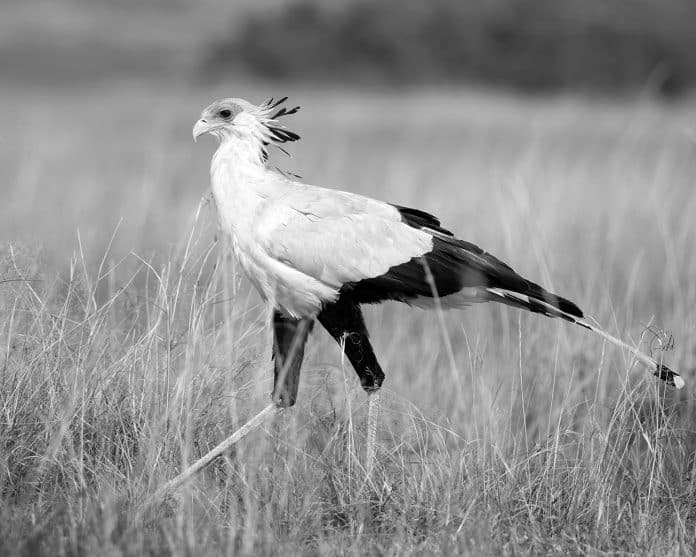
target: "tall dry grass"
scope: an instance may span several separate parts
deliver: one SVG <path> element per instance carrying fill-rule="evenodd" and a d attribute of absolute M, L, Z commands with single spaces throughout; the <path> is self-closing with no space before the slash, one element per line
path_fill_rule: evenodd
<path fill-rule="evenodd" d="M 691 242 L 695 232 L 693 109 L 636 103 L 624 105 L 566 98 L 537 101 L 473 93 L 413 93 L 397 99 L 381 95 L 294 92 L 305 111 L 296 124 L 303 137 L 291 166 L 313 183 L 327 183 L 435 212 L 456 232 L 494 252 L 524 274 L 573 299 L 609 329 L 662 357 L 684 374 L 688 387 L 679 394 L 660 385 L 625 355 L 571 325 L 490 305 L 442 315 L 396 306 L 368 309 L 368 321 L 386 376 L 375 473 L 366 480 L 364 460 L 366 401 L 350 368 L 324 332 L 313 333 L 298 403 L 242 442 L 168 502 L 137 515 L 155 489 L 226 436 L 269 401 L 271 374 L 267 315 L 216 237 L 213 210 L 201 200 L 211 146 L 188 145 L 189 124 L 208 99 L 200 90 L 183 94 L 131 89 L 58 98 L 51 112 L 55 124 L 43 134 L 31 134 L 33 117 L 43 122 L 43 105 L 17 124 L 18 145 L 3 144 L 9 238 L 0 253 L 0 447 L 0 554 L 427 554 L 608 553 L 681 554 L 693 552 L 696 526 L 692 376 L 696 260 Z M 647 327 L 671 329 L 675 342 L 650 332 Z"/>

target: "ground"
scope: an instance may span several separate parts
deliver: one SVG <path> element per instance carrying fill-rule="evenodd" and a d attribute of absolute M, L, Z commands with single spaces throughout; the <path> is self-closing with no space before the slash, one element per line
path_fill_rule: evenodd
<path fill-rule="evenodd" d="M 372 92 L 274 87 L 242 80 L 217 86 L 130 83 L 50 91 L 5 89 L 1 108 L 0 163 L 4 202 L 0 208 L 0 246 L 0 495 L 0 552 L 32 555 L 243 554 L 676 554 L 696 552 L 696 476 L 694 468 L 695 252 L 696 104 L 663 106 L 639 99 L 610 101 L 563 96 L 527 98 L 476 90 Z M 328 336 L 317 329 L 310 341 L 298 403 L 246 439 L 170 501 L 139 513 L 150 494 L 268 403 L 272 376 L 266 311 L 227 255 L 206 196 L 213 139 L 192 143 L 191 127 L 201 109 L 218 96 L 242 96 L 254 101 L 286 94 L 303 109 L 288 125 L 303 136 L 289 160 L 278 152 L 274 162 L 312 183 L 335 186 L 438 214 L 447 228 L 497 255 L 524 275 L 575 301 L 603 326 L 682 371 L 688 386 L 679 392 L 664 388 L 626 354 L 573 325 L 488 304 L 440 315 L 393 304 L 367 310 L 367 320 L 386 375 L 376 469 L 368 481 L 363 468 L 366 400 L 352 371 Z"/>

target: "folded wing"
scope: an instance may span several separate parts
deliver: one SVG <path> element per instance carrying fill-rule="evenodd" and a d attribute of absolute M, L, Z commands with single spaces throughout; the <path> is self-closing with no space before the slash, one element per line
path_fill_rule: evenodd
<path fill-rule="evenodd" d="M 392 268 L 428 253 L 432 249 L 433 237 L 426 232 L 412 227 L 403 222 L 397 209 L 390 205 L 349 193 L 320 188 L 297 189 L 280 197 L 268 205 L 260 217 L 257 226 L 258 236 L 266 253 L 274 259 L 338 290 L 347 284 L 384 275 Z"/>
<path fill-rule="evenodd" d="M 375 303 L 387 300 L 395 300 L 428 307 L 438 297 L 443 307 L 463 307 L 471 303 L 495 301 L 553 317 L 582 317 L 582 311 L 572 302 L 548 292 L 538 285 L 520 276 L 509 266 L 475 245 L 458 239 L 441 226 L 437 218 L 422 211 L 391 205 L 353 194 L 320 188 L 308 188 L 291 191 L 269 205 L 259 221 L 259 231 L 265 251 L 274 259 L 352 297 L 358 303 Z"/>

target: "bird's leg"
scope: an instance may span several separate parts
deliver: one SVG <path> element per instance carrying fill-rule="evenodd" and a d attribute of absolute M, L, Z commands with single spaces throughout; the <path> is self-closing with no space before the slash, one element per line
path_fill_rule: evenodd
<path fill-rule="evenodd" d="M 367 435 L 366 458 L 366 466 L 367 474 L 370 475 L 371 473 L 375 458 L 375 453 L 377 426 L 380 410 L 380 393 L 379 390 L 368 393 L 368 420 Z"/>
<path fill-rule="evenodd" d="M 318 317 L 319 321 L 339 344 L 358 375 L 363 389 L 368 392 L 369 399 L 368 418 L 368 429 L 366 455 L 366 470 L 370 472 L 374 463 L 377 422 L 379 411 L 379 398 L 378 391 L 384 379 L 384 374 L 377 360 L 373 350 L 359 305 L 347 299 L 340 298 L 336 302 L 326 305 Z"/>
<path fill-rule="evenodd" d="M 330 334 L 340 345 L 359 377 L 363 389 L 369 393 L 378 390 L 381 386 L 385 376 L 377 360 L 371 345 L 360 307 L 351 301 L 340 298 L 336 302 L 326 305 L 318 316 L 318 320 Z"/>
<path fill-rule="evenodd" d="M 273 349 L 274 367 L 274 379 L 273 400 L 278 406 L 285 407 L 294 405 L 296 400 L 299 386 L 300 372 L 306 341 L 313 327 L 313 319 L 306 318 L 296 319 L 288 317 L 276 310 L 273 315 L 274 337 Z"/>

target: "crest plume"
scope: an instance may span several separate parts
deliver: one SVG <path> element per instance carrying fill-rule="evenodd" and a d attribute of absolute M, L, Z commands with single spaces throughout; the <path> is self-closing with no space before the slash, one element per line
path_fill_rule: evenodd
<path fill-rule="evenodd" d="M 268 99 L 261 107 L 264 115 L 264 124 L 268 132 L 268 136 L 263 142 L 263 157 L 264 161 L 268 161 L 268 153 L 266 148 L 269 144 L 282 144 L 299 140 L 300 136 L 298 134 L 287 129 L 282 125 L 277 122 L 279 118 L 297 113 L 300 109 L 299 105 L 289 109 L 281 105 L 287 101 L 288 97 L 286 96 L 276 101 L 272 98 Z M 288 152 L 278 145 L 275 145 L 282 151 L 289 156 Z"/>

